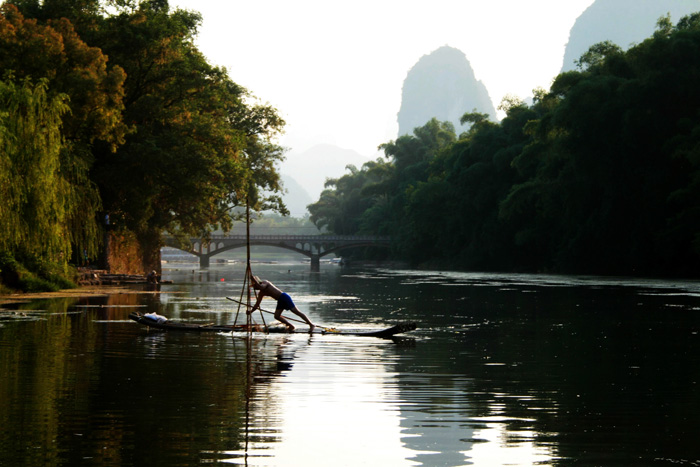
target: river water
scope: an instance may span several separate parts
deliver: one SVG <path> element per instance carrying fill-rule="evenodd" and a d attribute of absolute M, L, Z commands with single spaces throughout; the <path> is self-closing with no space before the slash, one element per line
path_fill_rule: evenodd
<path fill-rule="evenodd" d="M 699 282 L 343 268 L 323 264 L 321 273 L 312 274 L 304 263 L 254 265 L 255 273 L 288 291 L 312 320 L 326 327 L 376 329 L 401 321 L 417 321 L 418 329 L 392 340 L 302 333 L 246 336 L 153 332 L 127 319 L 130 312 L 156 312 L 174 319 L 205 323 L 233 323 L 236 307 L 224 297 L 240 295 L 244 265 L 217 265 L 204 272 L 189 264 L 164 270 L 165 278 L 175 281 L 155 293 L 137 285 L 132 292 L 97 298 L 44 300 L 13 307 L 20 314 L 0 313 L 0 332 L 0 466 L 189 466 L 207 464 L 262 466 L 655 466 L 700 465 L 700 286 Z"/>

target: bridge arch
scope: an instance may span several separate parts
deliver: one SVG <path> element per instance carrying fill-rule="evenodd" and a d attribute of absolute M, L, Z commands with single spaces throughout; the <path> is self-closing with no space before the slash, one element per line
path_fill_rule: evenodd
<path fill-rule="evenodd" d="M 391 242 L 389 237 L 369 236 L 308 235 L 252 235 L 249 240 L 251 246 L 268 246 L 280 248 L 295 252 L 310 258 L 312 271 L 318 271 L 320 267 L 320 258 L 344 249 L 356 247 L 389 247 Z M 218 236 L 212 236 L 208 243 L 198 238 L 190 238 L 189 246 L 186 250 L 174 237 L 165 235 L 163 239 L 163 244 L 189 253 L 199 257 L 201 268 L 209 267 L 211 257 L 224 252 L 238 248 L 244 247 L 248 244 L 246 237 L 242 235 Z"/>
<path fill-rule="evenodd" d="M 308 257 L 312 256 L 308 252 L 298 248 L 286 245 L 271 244 L 265 243 L 260 243 L 251 241 L 250 244 L 252 246 L 269 246 L 284 249 L 298 253 Z M 247 247 L 245 244 L 234 244 L 232 245 L 224 246 L 211 251 L 211 256 L 235 249 Z"/>

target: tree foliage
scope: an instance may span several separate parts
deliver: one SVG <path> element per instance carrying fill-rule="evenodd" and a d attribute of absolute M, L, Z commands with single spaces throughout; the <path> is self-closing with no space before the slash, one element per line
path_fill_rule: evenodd
<path fill-rule="evenodd" d="M 20 248 L 27 253 L 54 258 L 70 252 L 69 235 L 66 231 L 67 200 L 70 196 L 71 187 L 61 175 L 59 155 L 63 145 L 60 129 L 62 116 L 68 109 L 64 98 L 56 97 L 52 99 L 47 96 L 45 82 L 34 85 L 27 79 L 21 86 L 0 81 L 0 101 L 3 111 L 0 118 L 0 197 L 3 201 L 0 206 L 0 250 L 12 251 Z"/>
<path fill-rule="evenodd" d="M 48 97 L 45 80 L 36 85 L 25 79 L 20 85 L 10 82 L 0 81 L 0 158 L 0 263 L 0 276 L 4 282 L 14 285 L 21 285 L 22 279 L 13 265 L 16 259 L 27 263 L 48 279 L 53 265 L 65 264 L 65 258 L 70 256 L 72 235 L 69 219 L 75 216 L 76 200 L 80 194 L 79 188 L 74 184 L 75 176 L 66 174 L 60 158 L 64 144 L 61 132 L 61 118 L 68 110 L 65 96 Z"/>
<path fill-rule="evenodd" d="M 365 170 L 348 173 L 311 208 L 313 220 L 334 229 L 349 219 L 374 219 L 372 223 L 343 224 L 344 233 L 391 233 L 397 246 L 394 256 L 420 264 L 440 264 L 459 268 L 621 274 L 697 274 L 700 258 L 700 115 L 700 14 L 684 17 L 674 27 L 667 18 L 660 20 L 654 36 L 626 51 L 611 43 L 596 44 L 579 59 L 579 70 L 559 74 L 548 91 L 537 90 L 532 106 L 509 97 L 501 107 L 507 115 L 500 123 L 489 122 L 485 115 L 468 113 L 461 120 L 472 124 L 469 130 L 453 141 L 435 120 L 409 135 L 382 146 L 389 159 L 379 184 L 384 190 L 360 189 L 351 204 L 336 203 L 333 210 L 325 209 L 330 203 L 351 193 L 346 187 L 366 184 Z M 377 217 L 381 205 L 389 207 Z M 381 219 L 391 219 L 389 226 Z"/>
<path fill-rule="evenodd" d="M 96 217 L 100 204 L 97 188 L 88 173 L 93 160 L 91 146 L 98 140 L 113 151 L 123 142 L 127 129 L 121 117 L 124 73 L 120 67 L 107 68 L 107 57 L 97 48 L 88 46 L 77 34 L 70 22 L 63 18 L 40 24 L 37 20 L 25 18 L 13 5 L 7 3 L 0 7 L 0 61 L 5 72 L 4 79 L 10 82 L 21 83 L 27 79 L 44 82 L 43 88 L 49 99 L 60 95 L 69 109 L 60 115 L 60 130 L 63 143 L 61 147 L 60 170 L 64 179 L 73 186 L 68 219 L 68 236 L 75 247 L 88 250 L 93 256 L 98 249 L 99 238 Z M 70 248 L 64 252 L 70 258 Z"/>
<path fill-rule="evenodd" d="M 13 4 L 5 3 L 0 9 L 0 60 L 6 73 L 10 69 L 14 78 L 21 79 L 29 77 L 35 80 L 47 79 L 49 94 L 63 93 L 69 97 L 70 112 L 63 116 L 63 133 L 68 143 L 88 145 L 99 139 L 113 150 L 123 142 L 128 127 L 122 122 L 124 70 L 118 66 L 107 67 L 107 58 L 99 48 L 89 45 L 81 39 L 70 21 L 60 16 L 42 24 L 35 19 L 25 18 Z"/>
<path fill-rule="evenodd" d="M 193 44 L 200 18 L 198 14 L 181 10 L 171 12 L 160 2 L 143 2 L 106 19 L 95 40 L 108 55 L 126 71 L 128 77 L 125 83 L 125 120 L 136 128 L 116 154 L 101 153 L 94 170 L 107 209 L 115 220 L 138 233 L 156 236 L 164 229 L 197 236 L 218 227 L 229 229 L 234 216 L 233 207 L 244 204 L 248 194 L 255 207 L 285 209 L 275 194 L 281 190 L 275 163 L 282 158 L 282 149 L 271 141 L 285 123 L 270 106 L 258 104 L 245 89 L 232 82 L 224 69 L 211 66 Z M 271 196 L 258 196 L 258 190 L 266 190 Z M 114 183 L 115 174 L 121 182 Z"/>
<path fill-rule="evenodd" d="M 253 209 L 273 209 L 283 213 L 287 211 L 279 196 L 281 185 L 275 164 L 283 158 L 283 150 L 273 141 L 285 124 L 272 106 L 261 103 L 245 89 L 232 81 L 225 69 L 212 66 L 193 43 L 201 18 L 198 13 L 170 8 L 167 1 L 33 0 L 6 1 L 0 8 L 0 62 L 7 87 L 39 81 L 47 102 L 60 102 L 63 106 L 51 131 L 58 131 L 60 155 L 56 159 L 58 165 L 45 167 L 70 186 L 62 226 L 73 249 L 88 249 L 94 258 L 102 234 L 96 221 L 108 213 L 113 228 L 133 231 L 143 246 L 157 252 L 162 230 L 185 235 L 204 235 L 218 228 L 229 229 L 236 216 L 235 207 L 251 202 Z M 5 142 L 28 135 L 10 135 L 4 130 Z M 3 103 L 0 112 L 6 115 L 10 104 Z M 70 247 L 63 252 L 70 258 Z"/>

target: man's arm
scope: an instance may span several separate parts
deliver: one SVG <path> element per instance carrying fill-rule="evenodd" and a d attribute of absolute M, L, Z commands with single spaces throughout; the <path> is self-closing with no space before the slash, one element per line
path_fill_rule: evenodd
<path fill-rule="evenodd" d="M 257 294 L 256 302 L 249 312 L 249 314 L 253 312 L 257 309 L 258 309 L 261 303 L 261 302 L 265 295 L 264 290 L 264 286 Z"/>
<path fill-rule="evenodd" d="M 261 302 L 264 296 L 265 295 L 261 292 L 259 292 L 257 296 L 256 302 L 252 308 L 251 311 L 254 311 L 259 308 Z"/>

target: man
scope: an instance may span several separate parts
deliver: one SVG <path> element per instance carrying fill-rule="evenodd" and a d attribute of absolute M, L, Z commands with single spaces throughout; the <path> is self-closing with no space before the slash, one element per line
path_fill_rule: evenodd
<path fill-rule="evenodd" d="M 157 284 L 158 282 L 158 276 L 155 270 L 152 270 L 147 276 L 147 280 L 149 284 Z"/>
<path fill-rule="evenodd" d="M 274 318 L 286 325 L 288 331 L 292 331 L 296 328 L 281 315 L 284 310 L 289 310 L 303 319 L 310 327 L 310 333 L 316 327 L 308 318 L 308 317 L 297 308 L 288 294 L 283 292 L 269 281 L 262 281 L 256 276 L 251 276 L 251 286 L 258 291 L 256 303 L 247 313 L 250 314 L 259 308 L 262 300 L 266 295 L 277 300 L 277 303 L 274 315 Z"/>

